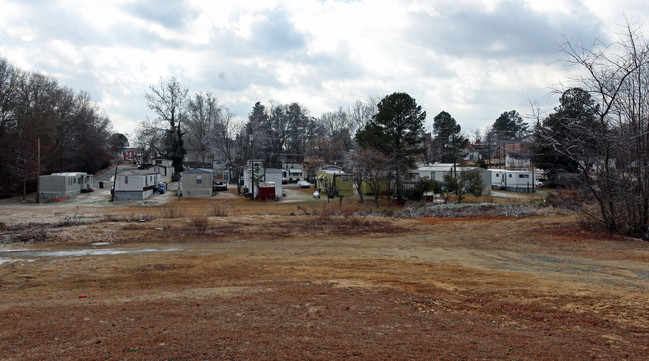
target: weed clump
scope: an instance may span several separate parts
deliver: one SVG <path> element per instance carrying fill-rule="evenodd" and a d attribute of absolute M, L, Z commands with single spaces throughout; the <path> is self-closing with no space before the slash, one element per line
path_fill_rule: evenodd
<path fill-rule="evenodd" d="M 202 234 L 206 232 L 208 228 L 209 225 L 207 216 L 203 215 L 199 216 L 196 216 L 192 218 L 192 223 L 198 232 Z"/>
<path fill-rule="evenodd" d="M 225 202 L 216 202 L 210 209 L 208 215 L 214 217 L 228 217 L 230 213 L 231 209 L 229 204 Z"/>

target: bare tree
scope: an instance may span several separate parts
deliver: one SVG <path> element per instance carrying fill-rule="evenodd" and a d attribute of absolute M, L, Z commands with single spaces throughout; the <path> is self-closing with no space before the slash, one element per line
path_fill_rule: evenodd
<path fill-rule="evenodd" d="M 350 107 L 349 114 L 350 125 L 349 130 L 352 135 L 355 135 L 357 131 L 361 129 L 375 116 L 378 111 L 377 106 L 381 99 L 378 97 L 371 97 L 364 101 L 358 100 Z"/>
<path fill-rule="evenodd" d="M 353 151 L 350 157 L 350 162 L 348 166 L 350 174 L 354 177 L 354 181 L 358 191 L 361 203 L 363 200 L 363 184 L 366 184 L 374 198 L 377 208 L 379 205 L 379 200 L 382 186 L 389 184 L 388 177 L 390 174 L 390 162 L 386 155 L 379 152 L 365 149 L 362 149 Z"/>
<path fill-rule="evenodd" d="M 234 172 L 234 177 L 230 176 L 236 180 L 238 193 L 241 192 L 239 178 L 243 173 L 243 169 L 246 164 L 249 157 L 248 139 L 244 136 L 244 124 L 236 119 L 236 118 L 227 107 L 223 107 L 212 131 L 212 142 L 217 152 L 217 156 L 221 157 Z"/>
<path fill-rule="evenodd" d="M 580 173 L 583 189 L 587 190 L 595 201 L 596 207 L 592 209 L 586 201 L 582 205 L 582 211 L 591 218 L 605 225 L 610 232 L 634 235 L 649 239 L 648 225 L 649 217 L 649 102 L 649 43 L 640 31 L 627 22 L 624 34 L 621 39 L 610 44 L 597 42 L 588 46 L 566 40 L 561 49 L 569 64 L 575 66 L 583 72 L 571 81 L 592 95 L 596 103 L 594 125 L 566 118 L 564 131 L 561 137 L 552 132 L 539 131 L 541 141 L 559 154 L 573 161 Z"/>
<path fill-rule="evenodd" d="M 450 172 L 444 175 L 443 180 L 443 186 L 446 188 L 447 192 L 451 192 L 455 194 L 457 202 L 460 204 L 465 195 L 470 194 L 479 197 L 483 193 L 484 183 L 479 169 L 472 169 L 470 170 L 464 170 L 457 173 Z M 448 194 L 445 200 L 448 201 Z"/>
<path fill-rule="evenodd" d="M 185 127 L 186 131 L 185 137 L 187 150 L 197 155 L 201 163 L 207 163 L 213 153 L 214 147 L 214 139 L 213 134 L 218 122 L 221 117 L 222 107 L 219 105 L 218 100 L 211 92 L 204 93 L 198 92 L 187 103 L 187 118 Z"/>
<path fill-rule="evenodd" d="M 154 86 L 150 86 L 149 91 L 144 94 L 145 99 L 147 100 L 149 109 L 152 110 L 157 117 L 157 122 L 167 125 L 162 142 L 157 148 L 158 152 L 166 158 L 171 159 L 177 175 L 183 171 L 183 163 L 185 152 L 182 129 L 181 125 L 185 118 L 184 109 L 185 101 L 188 92 L 188 88 L 183 88 L 174 76 L 165 82 L 161 79 L 158 87 Z"/>

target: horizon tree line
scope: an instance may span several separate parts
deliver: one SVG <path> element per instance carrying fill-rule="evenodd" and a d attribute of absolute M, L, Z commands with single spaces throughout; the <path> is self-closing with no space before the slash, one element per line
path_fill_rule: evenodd
<path fill-rule="evenodd" d="M 72 89 L 62 86 L 53 78 L 37 72 L 28 72 L 12 65 L 4 58 L 0 58 L 0 175 L 0 197 L 22 194 L 24 201 L 27 194 L 36 190 L 36 180 L 39 174 L 70 171 L 93 173 L 108 166 L 118 148 L 126 144 L 126 138 L 112 132 L 111 121 L 84 90 L 77 93 Z M 40 164 L 38 158 L 40 145 Z"/>

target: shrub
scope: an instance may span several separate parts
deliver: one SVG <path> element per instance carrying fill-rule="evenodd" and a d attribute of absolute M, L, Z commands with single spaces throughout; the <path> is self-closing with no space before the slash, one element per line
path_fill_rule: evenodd
<path fill-rule="evenodd" d="M 180 218 L 181 214 L 177 207 L 173 206 L 165 206 L 160 209 L 161 217 L 165 219 L 171 219 Z"/>
<path fill-rule="evenodd" d="M 228 203 L 224 202 L 216 202 L 212 207 L 209 212 L 209 216 L 218 217 L 226 217 L 229 215 L 230 211 L 230 206 Z"/>
<path fill-rule="evenodd" d="M 199 233 L 205 233 L 207 230 L 209 225 L 207 216 L 203 215 L 199 216 L 196 216 L 192 218 L 192 222 L 194 226 Z"/>
<path fill-rule="evenodd" d="M 579 210 L 586 197 L 586 195 L 576 190 L 571 189 L 567 190 L 560 190 L 555 193 L 551 193 L 547 196 L 545 200 L 545 204 L 557 208 L 563 208 L 575 211 Z"/>

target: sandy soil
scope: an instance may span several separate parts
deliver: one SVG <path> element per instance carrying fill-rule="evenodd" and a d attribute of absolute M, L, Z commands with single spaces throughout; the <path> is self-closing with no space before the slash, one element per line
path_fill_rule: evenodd
<path fill-rule="evenodd" d="M 464 219 L 401 219 L 348 216 L 304 215 L 309 210 L 322 210 L 324 200 L 313 200 L 308 190 L 292 190 L 281 203 L 249 202 L 228 193 L 205 200 L 180 200 L 168 194 L 148 201 L 108 204 L 89 200 L 100 193 L 73 202 L 51 205 L 0 203 L 4 242 L 0 248 L 0 360 L 86 359 L 129 360 L 260 360 L 405 359 L 518 360 L 649 359 L 649 243 L 580 229 L 571 215 L 518 218 L 497 217 Z M 228 211 L 228 217 L 211 216 L 217 209 Z M 17 226 L 28 221 L 47 225 Z M 347 210 L 358 206 L 350 202 L 342 205 Z M 204 217 L 208 228 L 199 227 Z"/>

